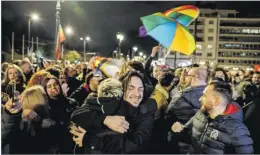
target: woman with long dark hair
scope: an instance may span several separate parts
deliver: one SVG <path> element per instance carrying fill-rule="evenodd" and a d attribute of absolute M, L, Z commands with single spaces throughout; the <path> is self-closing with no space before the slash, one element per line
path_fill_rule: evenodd
<path fill-rule="evenodd" d="M 59 137 L 59 147 L 61 152 L 59 153 L 72 153 L 73 147 L 73 142 L 72 142 L 70 134 L 68 130 L 69 123 L 69 119 L 72 112 L 73 111 L 75 110 L 78 105 L 78 104 L 75 99 L 67 98 L 63 93 L 62 88 L 60 84 L 58 79 L 54 76 L 47 76 L 43 81 L 43 86 L 46 93 L 48 97 L 50 109 L 50 116 L 57 124 L 60 128 Z"/>

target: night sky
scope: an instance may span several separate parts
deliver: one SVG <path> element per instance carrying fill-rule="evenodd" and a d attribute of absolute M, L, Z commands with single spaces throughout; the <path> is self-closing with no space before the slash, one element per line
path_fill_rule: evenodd
<path fill-rule="evenodd" d="M 75 35 L 66 40 L 70 43 L 70 47 L 80 51 L 83 51 L 83 44 L 78 38 L 88 35 L 92 38 L 89 47 L 91 51 L 99 52 L 102 56 L 111 56 L 111 54 L 116 48 L 117 41 L 116 38 L 116 33 L 121 32 L 125 37 L 122 43 L 122 50 L 125 55 L 132 46 L 137 46 L 139 50 L 148 54 L 151 50 L 153 46 L 159 44 L 150 37 L 140 38 L 138 36 L 138 29 L 141 25 L 140 17 L 157 12 L 163 12 L 167 10 L 180 5 L 191 4 L 195 5 L 196 1 L 190 2 L 180 2 L 176 1 L 168 2 L 158 2 L 154 1 L 150 2 L 136 2 L 132 1 L 126 2 L 111 2 L 82 1 L 78 2 L 74 1 L 66 1 L 61 4 L 61 23 L 64 29 L 66 25 L 70 25 L 74 28 Z M 31 22 L 31 37 L 39 36 L 39 42 L 54 42 L 55 30 L 55 25 L 56 1 L 34 1 L 19 1 L 15 2 L 11 1 L 2 1 L 2 33 L 2 50 L 8 49 L 8 42 L 11 42 L 11 33 L 15 31 L 15 43 L 16 47 L 21 47 L 22 34 L 25 34 L 27 41 L 28 27 L 28 15 L 32 12 L 38 12 L 42 18 L 41 22 Z M 197 2 L 199 8 L 237 9 L 240 13 L 238 16 L 245 17 L 260 17 L 260 2 L 250 2 Z"/>

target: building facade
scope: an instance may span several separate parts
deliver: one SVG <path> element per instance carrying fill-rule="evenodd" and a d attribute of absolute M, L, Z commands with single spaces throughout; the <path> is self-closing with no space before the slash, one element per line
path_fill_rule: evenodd
<path fill-rule="evenodd" d="M 217 63 L 220 67 L 237 69 L 240 68 L 253 68 L 254 65 L 260 64 L 260 18 L 236 18 L 238 12 L 235 10 L 222 10 L 200 9 L 200 15 L 197 20 L 196 45 L 196 52 L 191 56 L 187 56 L 177 53 L 176 58 L 177 66 L 180 66 L 188 61 L 192 61 L 201 64 L 205 64 L 206 62 Z M 195 27 L 194 21 L 188 28 L 193 35 L 196 28 Z M 173 52 L 167 57 L 167 61 L 172 62 L 175 56 Z"/>

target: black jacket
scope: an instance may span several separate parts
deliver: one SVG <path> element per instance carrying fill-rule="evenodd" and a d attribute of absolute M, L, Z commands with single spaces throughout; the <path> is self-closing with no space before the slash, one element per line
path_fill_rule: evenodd
<path fill-rule="evenodd" d="M 90 149 L 90 153 L 143 153 L 148 148 L 151 138 L 151 133 L 153 128 L 154 118 L 154 114 L 156 110 L 156 105 L 155 100 L 150 99 L 136 108 L 131 105 L 125 101 L 122 101 L 119 108 L 116 113 L 116 115 L 125 116 L 126 120 L 130 123 L 130 128 L 126 134 L 120 134 L 110 130 L 106 130 L 101 132 L 96 135 L 85 134 L 83 141 L 84 148 L 86 146 L 89 151 Z"/>
<path fill-rule="evenodd" d="M 260 154 L 260 127 L 258 123 L 257 124 L 257 119 L 260 118 L 260 112 L 259 114 L 260 108 L 260 97 L 256 98 L 247 105 L 243 110 L 245 111 L 244 120 L 245 125 L 247 126 L 252 138 L 254 142 L 254 153 L 256 154 Z"/>
<path fill-rule="evenodd" d="M 145 76 L 153 86 L 154 88 L 158 82 L 158 80 L 152 76 L 151 75 L 150 68 L 153 58 L 154 57 L 149 56 L 145 64 L 145 74 L 144 72 Z"/>
<path fill-rule="evenodd" d="M 19 122 L 15 122 L 16 125 L 11 129 L 11 134 L 8 138 L 9 152 L 11 154 L 54 154 L 59 152 L 58 143 L 59 138 L 56 134 L 60 132 L 55 122 L 50 119 L 45 118 L 47 119 L 42 119 L 39 121 L 23 120 L 19 119 L 21 120 Z"/>
<path fill-rule="evenodd" d="M 9 146 L 12 133 L 19 128 L 19 124 L 21 120 L 21 112 L 20 112 L 16 114 L 12 114 L 5 109 L 4 106 L 1 106 L 1 110 L 2 114 L 1 117 L 1 130 L 2 150 L 1 154 L 8 154 L 9 152 Z"/>
<path fill-rule="evenodd" d="M 69 96 L 79 87 L 80 87 L 81 83 L 82 82 L 74 77 L 69 77 L 67 81 L 67 82 L 69 89 L 67 93 L 68 97 Z"/>
<path fill-rule="evenodd" d="M 69 127 L 69 122 L 71 114 L 78 106 L 77 102 L 73 99 L 69 98 L 65 98 L 64 96 L 60 96 L 57 100 L 49 99 L 50 112 L 50 116 L 56 123 L 56 125 L 59 130 L 60 131 L 57 131 L 56 135 L 58 138 L 58 148 L 60 148 L 59 151 L 61 153 L 67 153 L 69 154 L 73 152 L 73 150 L 74 144 L 70 133 L 69 132 L 68 125 Z"/>
<path fill-rule="evenodd" d="M 70 96 L 70 98 L 72 98 L 76 100 L 78 103 L 80 107 L 84 102 L 85 100 L 91 92 L 93 92 L 85 82 L 84 84 L 83 84 L 74 91 Z"/>
<path fill-rule="evenodd" d="M 190 153 L 207 154 L 253 154 L 253 142 L 250 136 L 250 134 L 246 126 L 242 122 L 242 110 L 238 105 L 231 103 L 227 107 L 223 115 L 220 115 L 213 119 L 211 119 L 205 114 L 199 111 L 185 126 L 192 129 L 192 148 Z"/>
<path fill-rule="evenodd" d="M 87 130 L 89 135 L 95 135 L 101 132 L 105 129 L 107 129 L 103 124 L 104 118 L 108 115 L 113 115 L 117 112 L 120 107 L 120 101 L 115 98 L 112 98 L 100 97 L 98 98 L 89 98 L 86 100 L 86 104 L 85 104 L 78 108 L 72 113 L 71 117 L 71 121 L 77 125 Z"/>

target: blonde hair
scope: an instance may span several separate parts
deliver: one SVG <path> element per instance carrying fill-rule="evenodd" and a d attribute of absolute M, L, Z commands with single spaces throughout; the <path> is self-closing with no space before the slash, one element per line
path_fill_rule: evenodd
<path fill-rule="evenodd" d="M 2 84 L 8 84 L 10 81 L 8 74 L 9 70 L 14 68 L 15 69 L 18 71 L 19 75 L 18 74 L 20 81 L 20 83 L 24 83 L 26 80 L 24 75 L 22 71 L 17 65 L 13 64 L 9 65 L 5 72 L 4 78 Z"/>
<path fill-rule="evenodd" d="M 109 78 L 101 82 L 99 86 L 98 87 L 98 91 L 97 89 L 98 95 L 98 97 L 116 97 L 118 99 L 122 98 L 123 94 L 123 90 L 122 83 L 116 79 L 112 78 Z"/>
<path fill-rule="evenodd" d="M 47 95 L 44 90 L 42 86 L 33 86 L 29 88 L 24 91 L 21 96 L 22 96 L 22 109 L 36 110 L 35 109 L 36 107 L 40 105 L 44 105 L 48 103 L 48 99 Z"/>

